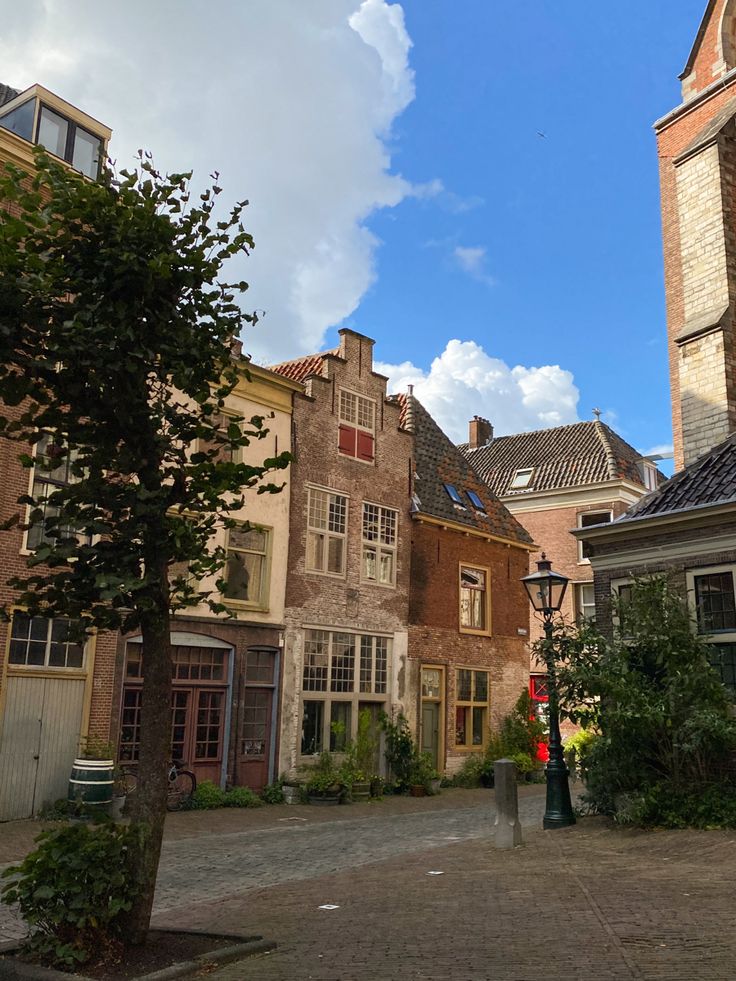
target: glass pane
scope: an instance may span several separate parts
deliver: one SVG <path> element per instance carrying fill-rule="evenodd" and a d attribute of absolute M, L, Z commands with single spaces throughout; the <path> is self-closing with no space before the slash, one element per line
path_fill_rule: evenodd
<path fill-rule="evenodd" d="M 441 694 L 441 672 L 436 669 L 424 668 L 422 671 L 422 697 L 429 698 L 440 698 Z"/>
<path fill-rule="evenodd" d="M 334 692 L 352 692 L 354 687 L 355 638 L 351 635 L 345 634 L 334 634 L 332 641 L 331 679 L 330 690 Z"/>
<path fill-rule="evenodd" d="M 269 704 L 272 696 L 269 692 L 246 690 L 245 694 L 243 724 L 243 736 L 241 744 L 241 754 L 250 757 L 265 757 L 267 742 L 267 728 L 269 713 Z"/>
<path fill-rule="evenodd" d="M 356 409 L 357 397 L 352 393 L 345 391 L 340 391 L 340 420 L 350 423 L 356 423 Z"/>
<path fill-rule="evenodd" d="M 65 158 L 68 127 L 68 121 L 60 115 L 45 107 L 41 108 L 38 143 L 60 158 Z"/>
<path fill-rule="evenodd" d="M 488 698 L 488 673 L 484 671 L 474 671 L 475 683 L 475 701 L 486 702 Z"/>
<path fill-rule="evenodd" d="M 255 553 L 235 551 L 228 551 L 225 575 L 226 582 L 225 597 L 246 601 L 255 602 L 260 601 L 262 580 L 264 557 Z"/>
<path fill-rule="evenodd" d="M 254 551 L 265 554 L 266 550 L 267 533 L 266 530 L 253 528 L 247 530 L 240 528 L 234 528 L 229 530 L 229 545 L 234 548 L 243 549 Z"/>
<path fill-rule="evenodd" d="M 457 672 L 457 691 L 456 698 L 460 701 L 470 701 L 472 697 L 472 671 L 460 669 Z"/>
<path fill-rule="evenodd" d="M 384 637 L 377 637 L 375 640 L 375 674 L 374 693 L 381 694 L 386 692 L 387 680 L 388 644 L 388 639 Z"/>
<path fill-rule="evenodd" d="M 99 138 L 77 126 L 75 133 L 72 160 L 72 166 L 90 178 L 98 177 L 101 148 L 101 142 Z"/>
<path fill-rule="evenodd" d="M 394 552 L 381 551 L 380 560 L 380 583 L 388 585 L 393 584 L 394 578 Z"/>
<path fill-rule="evenodd" d="M 373 646 L 373 638 L 364 635 L 360 640 L 360 692 L 369 694 L 372 690 Z"/>
<path fill-rule="evenodd" d="M 365 546 L 363 553 L 363 578 L 367 580 L 374 581 L 376 580 L 376 548 L 371 546 Z"/>
<path fill-rule="evenodd" d="M 363 537 L 365 541 L 373 542 L 377 541 L 379 530 L 379 508 L 375 505 L 363 503 Z"/>
<path fill-rule="evenodd" d="M 324 703 L 320 701 L 305 701 L 303 709 L 301 749 L 302 755 L 314 755 L 323 751 L 323 733 Z"/>
<path fill-rule="evenodd" d="M 273 684 L 275 661 L 275 652 L 271 651 L 257 650 L 249 649 L 246 653 L 246 667 L 245 672 L 246 682 L 252 683 Z"/>
<path fill-rule="evenodd" d="M 382 509 L 381 514 L 381 543 L 392 546 L 396 543 L 396 530 L 397 512 L 390 509 Z"/>
<path fill-rule="evenodd" d="M 329 510 L 328 529 L 334 533 L 344 534 L 345 530 L 347 503 L 347 499 L 337 495 L 330 495 Z"/>
<path fill-rule="evenodd" d="M 30 142 L 33 140 L 33 126 L 35 107 L 35 98 L 27 101 L 2 117 L 0 120 L 0 126 L 15 133 L 20 137 Z"/>
<path fill-rule="evenodd" d="M 484 731 L 485 727 L 484 723 L 486 710 L 484 708 L 474 707 L 472 710 L 472 723 L 473 727 L 472 736 L 472 742 L 473 746 L 482 746 L 484 739 Z"/>
<path fill-rule="evenodd" d="M 309 531 L 307 539 L 307 547 L 306 566 L 308 570 L 323 571 L 324 567 L 325 539 L 325 535 Z"/>
<path fill-rule="evenodd" d="M 330 721 L 330 750 L 334 752 L 344 752 L 347 742 L 351 737 L 351 704 L 343 702 L 332 702 L 331 706 Z"/>
<path fill-rule="evenodd" d="M 326 691 L 327 687 L 328 641 L 329 636 L 326 631 L 309 630 L 305 632 L 305 653 L 303 679 L 303 690 L 308 691 Z"/>
<path fill-rule="evenodd" d="M 699 628 L 701 632 L 708 633 L 736 629 L 736 606 L 734 600 L 734 582 L 732 572 L 727 572 L 695 577 L 696 600 Z"/>
<path fill-rule="evenodd" d="M 327 529 L 328 499 L 329 495 L 323 491 L 310 490 L 309 495 L 308 518 L 308 525 L 312 528 L 323 529 Z"/>
<path fill-rule="evenodd" d="M 344 540 L 341 538 L 336 538 L 330 537 L 328 541 L 328 560 L 327 571 L 340 574 L 343 570 L 343 552 Z"/>
<path fill-rule="evenodd" d="M 458 745 L 468 745 L 468 718 L 469 708 L 457 706 L 456 711 L 455 740 Z"/>

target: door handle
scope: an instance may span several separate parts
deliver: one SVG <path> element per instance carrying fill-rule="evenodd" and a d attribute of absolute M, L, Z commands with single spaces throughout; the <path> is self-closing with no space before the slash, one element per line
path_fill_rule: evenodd
<path fill-rule="evenodd" d="M 35 760 L 39 760 L 40 756 L 40 754 L 33 754 L 33 759 Z"/>

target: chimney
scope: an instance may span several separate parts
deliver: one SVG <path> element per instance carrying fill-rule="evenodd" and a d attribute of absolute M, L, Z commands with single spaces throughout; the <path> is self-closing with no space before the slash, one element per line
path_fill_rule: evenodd
<path fill-rule="evenodd" d="M 487 445 L 492 441 L 494 432 L 492 424 L 488 420 L 476 415 L 469 423 L 469 448 L 474 449 Z"/>

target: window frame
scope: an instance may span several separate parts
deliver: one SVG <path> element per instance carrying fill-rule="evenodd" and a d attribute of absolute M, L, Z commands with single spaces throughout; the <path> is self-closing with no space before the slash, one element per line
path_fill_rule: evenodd
<path fill-rule="evenodd" d="M 534 477 L 535 467 L 527 467 L 525 468 L 519 468 L 515 470 L 508 487 L 509 491 L 529 490 Z"/>
<path fill-rule="evenodd" d="M 337 397 L 338 439 L 338 455 L 342 457 L 370 465 L 375 465 L 376 451 L 376 432 L 377 400 L 369 396 L 346 387 L 339 387 Z M 355 419 L 351 420 L 343 416 L 343 394 L 351 396 L 355 399 Z M 361 400 L 371 406 L 372 425 L 369 427 L 358 421 Z M 355 453 L 348 452 L 341 447 L 342 436 L 354 431 Z M 359 437 L 361 433 L 365 437 L 370 437 L 370 457 L 359 454 Z"/>
<path fill-rule="evenodd" d="M 466 489 L 466 494 L 473 508 L 477 511 L 483 514 L 487 514 L 487 510 L 480 497 L 475 491 Z"/>
<path fill-rule="evenodd" d="M 686 569 L 686 589 L 688 606 L 691 611 L 695 629 L 698 637 L 714 649 L 714 655 L 718 654 L 720 645 L 736 644 L 736 629 L 731 630 L 727 629 L 701 633 L 697 607 L 697 594 L 695 581 L 698 577 L 716 574 L 730 573 L 734 590 L 734 598 L 736 603 L 736 563 L 724 563 L 714 566 L 695 567 Z M 721 682 L 729 694 L 733 698 L 735 694 L 733 686 L 728 684 L 723 680 L 723 676 L 716 664 L 711 661 L 712 667 L 721 674 Z"/>
<path fill-rule="evenodd" d="M 106 149 L 104 137 L 99 136 L 58 109 L 44 102 L 42 98 L 36 97 L 37 105 L 35 116 L 34 137 L 34 144 L 40 146 L 53 157 L 66 163 L 74 170 L 88 179 L 98 181 Z M 68 124 L 63 157 L 39 143 L 39 139 L 42 117 L 44 109 L 64 120 Z M 74 166 L 73 159 L 76 133 L 78 129 L 98 141 L 100 150 L 95 175 L 88 174 Z"/>
<path fill-rule="evenodd" d="M 308 484 L 307 488 L 306 513 L 306 524 L 304 566 L 305 573 L 313 575 L 320 575 L 345 580 L 347 573 L 348 536 L 350 511 L 350 498 L 347 493 L 331 488 Z M 344 500 L 344 532 L 335 532 L 325 528 L 313 527 L 310 522 L 312 495 L 316 493 L 331 495 Z M 323 568 L 313 568 L 309 566 L 310 542 L 310 535 L 319 535 L 324 536 L 325 547 L 323 553 L 324 559 Z M 342 569 L 338 572 L 330 571 L 327 567 L 329 563 L 329 539 L 338 539 L 342 541 Z M 329 500 L 328 502 L 328 516 L 329 514 Z"/>
<path fill-rule="evenodd" d="M 270 589 L 273 531 L 273 527 L 257 524 L 251 524 L 249 530 L 259 531 L 265 533 L 265 552 L 260 552 L 250 549 L 230 547 L 230 533 L 232 529 L 228 529 L 224 546 L 226 554 L 230 551 L 238 551 L 247 554 L 255 554 L 263 556 L 260 590 L 258 600 L 244 600 L 222 594 L 222 600 L 225 605 L 238 609 L 268 611 L 270 602 Z M 237 522 L 238 530 L 243 530 L 250 523 L 246 522 Z M 226 573 L 227 565 L 223 571 L 223 578 L 227 581 Z"/>
<path fill-rule="evenodd" d="M 44 518 L 31 527 L 24 528 L 20 553 L 27 556 L 35 555 L 38 548 L 45 544 L 53 545 L 55 540 L 46 538 L 45 520 L 48 504 L 42 506 Z M 33 465 L 29 467 L 28 490 L 28 496 L 35 499 L 34 488 L 36 481 L 38 452 L 38 448 L 44 436 L 55 437 L 55 433 L 48 430 L 42 430 L 37 441 L 33 444 L 31 455 L 33 459 Z M 39 483 L 45 483 L 48 487 L 52 487 L 51 493 L 58 489 L 62 489 L 76 482 L 79 478 L 63 481 L 39 475 Z M 80 531 L 76 537 L 81 544 L 92 544 L 97 536 L 85 535 Z M 41 539 L 34 545 L 29 545 L 29 537 L 36 529 L 40 529 Z M 25 525 L 29 525 L 31 512 L 37 505 L 26 504 L 25 509 Z M 66 441 L 61 439 L 66 448 L 67 472 L 72 464 L 71 455 Z"/>
<path fill-rule="evenodd" d="M 385 707 L 390 700 L 393 635 L 320 626 L 306 626 L 303 631 L 303 653 L 299 679 L 300 699 L 298 742 L 298 756 L 305 761 L 312 760 L 328 747 L 331 752 L 342 753 L 343 749 L 335 748 L 331 726 L 334 705 L 349 706 L 350 730 L 345 732 L 345 740 L 352 740 L 356 738 L 360 704 L 371 703 Z M 349 636 L 352 640 L 352 690 L 333 691 L 333 648 L 335 636 Z M 327 634 L 324 670 L 324 688 L 306 687 L 307 643 L 311 640 L 309 633 Z M 323 707 L 316 712 L 321 714 L 319 738 L 315 742 L 315 753 L 303 752 L 303 741 L 306 703 L 319 703 Z M 370 667 L 370 691 L 362 690 L 364 677 L 363 664 L 363 643 L 366 639 L 370 641 L 371 654 Z M 379 644 L 382 640 L 382 659 L 379 667 Z M 381 670 L 384 678 L 378 678 Z M 382 685 L 383 691 L 375 690 Z"/>
<path fill-rule="evenodd" d="M 489 669 L 466 665 L 454 665 L 454 680 L 453 745 L 455 750 L 459 752 L 482 752 L 487 746 L 490 734 L 491 678 L 491 673 Z M 457 711 L 459 709 L 470 709 L 470 725 L 466 727 L 466 743 L 458 742 Z M 469 700 L 459 698 L 459 671 L 468 671 L 471 675 L 471 696 Z M 483 738 L 480 744 L 473 742 L 473 712 L 476 708 L 484 711 L 482 728 Z M 486 697 L 484 701 L 476 698 L 476 674 L 484 674 L 486 678 Z"/>
<path fill-rule="evenodd" d="M 389 589 L 395 589 L 397 584 L 397 562 L 399 535 L 399 525 L 400 513 L 398 509 L 363 500 L 361 508 L 361 561 L 360 578 L 362 583 L 378 586 Z M 377 575 L 380 568 L 380 562 L 382 554 L 391 554 L 391 563 L 392 573 L 391 582 L 382 582 L 378 576 L 374 578 L 369 577 L 366 572 L 366 549 L 375 549 L 375 564 Z M 378 537 L 374 542 L 365 537 L 365 515 L 367 507 L 378 508 Z M 394 545 L 388 545 L 380 541 L 383 512 L 390 512 L 394 517 Z"/>
<path fill-rule="evenodd" d="M 443 488 L 454 505 L 467 511 L 467 509 L 464 503 L 460 492 L 456 485 L 448 483 L 443 483 Z"/>
<path fill-rule="evenodd" d="M 576 623 L 580 624 L 584 621 L 592 625 L 595 625 L 595 585 L 592 579 L 587 581 L 577 581 L 572 583 L 573 587 L 575 608 L 575 617 Z M 593 603 L 584 603 L 583 597 L 586 587 L 592 587 L 593 591 Z M 585 616 L 584 608 L 592 606 L 593 610 L 593 617 Z"/>
<path fill-rule="evenodd" d="M 585 527 L 582 522 L 584 517 L 592 515 L 598 516 L 608 514 L 608 522 L 595 522 L 601 524 L 608 523 L 612 523 L 614 519 L 613 508 L 602 508 L 599 510 L 592 509 L 578 512 L 576 519 L 576 527 L 581 528 Z M 577 540 L 578 564 L 590 564 L 590 558 L 585 556 L 583 552 L 584 541 Z"/>
<path fill-rule="evenodd" d="M 82 649 L 81 665 L 52 665 L 48 663 L 51 651 L 51 636 L 54 622 L 60 620 L 72 621 L 71 617 L 30 617 L 29 619 L 47 620 L 47 625 L 44 652 L 44 664 L 32 664 L 16 662 L 11 660 L 11 647 L 14 639 L 21 639 L 13 637 L 13 626 L 17 616 L 28 617 L 26 610 L 20 607 L 13 607 L 10 612 L 10 620 L 7 631 L 5 662 L 8 673 L 41 674 L 67 677 L 86 678 L 93 659 L 93 648 L 91 642 L 95 632 L 88 634 L 86 640 L 80 645 Z"/>
<path fill-rule="evenodd" d="M 466 561 L 460 561 L 458 565 L 458 628 L 460 633 L 481 636 L 491 636 L 492 632 L 491 607 L 491 569 L 478 563 Z M 479 628 L 464 626 L 462 622 L 462 594 L 463 588 L 462 575 L 464 569 L 483 572 L 485 576 L 484 601 L 484 617 L 485 627 Z"/>

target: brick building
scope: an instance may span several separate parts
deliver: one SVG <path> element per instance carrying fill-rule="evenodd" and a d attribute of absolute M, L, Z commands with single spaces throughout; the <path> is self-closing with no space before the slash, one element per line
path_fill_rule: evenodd
<path fill-rule="evenodd" d="M 447 437 L 412 393 L 395 397 L 402 410 L 402 425 L 413 437 L 411 524 L 411 574 L 409 604 L 409 650 L 406 711 L 423 750 L 430 753 L 440 771 L 456 772 L 469 753 L 481 751 L 529 682 L 527 642 L 528 602 L 520 578 L 528 572 L 528 555 L 534 548 L 530 535 L 498 500 L 458 448 Z"/>
<path fill-rule="evenodd" d="M 410 560 L 409 489 L 412 440 L 400 427 L 400 407 L 386 399 L 386 378 L 373 371 L 373 340 L 353 331 L 340 330 L 340 348 L 274 366 L 274 372 L 304 383 L 306 392 L 295 396 L 289 559 L 285 615 L 284 668 L 279 772 L 293 773 L 325 748 L 340 752 L 346 738 L 356 735 L 359 711 L 367 708 L 375 719 L 379 711 L 403 711 L 407 694 L 407 628 Z"/>
<path fill-rule="evenodd" d="M 80 739 L 88 734 L 109 739 L 110 716 L 114 701 L 115 637 L 101 633 L 91 638 L 83 649 L 65 640 L 65 621 L 30 620 L 15 610 L 11 625 L 0 623 L 0 820 L 29 817 L 45 802 L 65 794 L 71 763 L 78 751 Z M 110 129 L 37 84 L 21 92 L 0 83 L 0 168 L 10 163 L 32 173 L 34 144 L 44 145 L 49 152 L 94 179 L 111 134 Z M 22 467 L 17 457 L 25 448 L 6 440 L 0 440 L 0 520 L 5 521 L 18 511 L 18 498 L 29 492 L 30 482 L 40 480 L 52 484 L 64 479 L 63 466 L 41 466 L 32 471 Z M 0 535 L 0 602 L 12 609 L 15 594 L 5 584 L 9 578 L 26 573 L 28 559 L 38 544 L 29 533 L 16 526 Z"/>
<path fill-rule="evenodd" d="M 692 462 L 736 429 L 736 364 L 735 360 L 736 260 L 736 0 L 710 0 L 682 75 L 682 103 L 655 124 L 659 152 L 669 359 L 676 469 Z"/>

